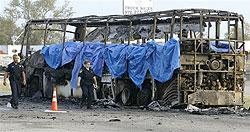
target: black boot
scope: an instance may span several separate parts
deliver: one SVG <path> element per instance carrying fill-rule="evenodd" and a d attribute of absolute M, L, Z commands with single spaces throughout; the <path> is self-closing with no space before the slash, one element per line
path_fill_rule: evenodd
<path fill-rule="evenodd" d="M 93 109 L 90 104 L 89 106 L 88 104 L 87 109 Z"/>
<path fill-rule="evenodd" d="M 86 99 L 82 98 L 81 102 L 80 103 L 80 108 L 84 108 L 83 107 L 86 101 Z"/>
<path fill-rule="evenodd" d="M 16 105 L 11 104 L 11 107 L 15 109 L 18 109 L 18 106 Z"/>

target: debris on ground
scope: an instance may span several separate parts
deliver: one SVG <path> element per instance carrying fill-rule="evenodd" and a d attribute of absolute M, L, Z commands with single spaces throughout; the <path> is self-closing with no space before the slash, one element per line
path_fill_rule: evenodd
<path fill-rule="evenodd" d="M 114 119 L 110 119 L 109 122 L 115 122 L 122 121 L 120 119 L 116 118 Z"/>
<path fill-rule="evenodd" d="M 242 116 L 250 116 L 250 106 L 247 110 L 247 108 L 241 108 L 239 112 L 236 113 L 237 115 Z"/>
<path fill-rule="evenodd" d="M 116 103 L 111 99 L 99 99 L 101 100 L 97 100 L 95 103 L 95 106 L 102 108 L 110 108 L 111 109 L 116 108 L 120 108 L 121 106 Z"/>
<path fill-rule="evenodd" d="M 226 114 L 235 114 L 236 112 L 233 108 L 227 107 L 212 108 L 202 109 L 197 107 L 190 104 L 189 104 L 185 110 L 185 111 L 189 112 L 193 114 L 207 115 L 211 115 Z"/>
<path fill-rule="evenodd" d="M 12 108 L 11 103 L 9 101 L 7 104 L 7 108 Z"/>
<path fill-rule="evenodd" d="M 186 111 L 190 112 L 191 113 L 195 112 L 199 112 L 200 109 L 197 107 L 190 104 L 189 104 L 185 110 Z"/>
<path fill-rule="evenodd" d="M 33 100 L 31 101 L 37 102 L 41 101 L 42 95 L 43 94 L 39 91 L 37 92 L 33 95 L 31 99 Z"/>
<path fill-rule="evenodd" d="M 158 101 L 153 101 L 146 107 L 150 110 L 157 111 L 165 111 L 170 110 L 170 107 L 161 106 Z"/>
<path fill-rule="evenodd" d="M 41 119 L 45 119 L 45 117 L 39 116 L 35 116 L 37 117 L 32 117 L 34 118 Z"/>
<path fill-rule="evenodd" d="M 230 114 L 235 114 L 241 116 L 250 116 L 250 109 L 245 108 L 237 109 L 232 108 L 234 107 L 229 107 L 209 108 L 204 109 L 190 104 L 186 107 L 185 111 L 186 111 L 193 114 L 208 115 Z M 38 102 L 36 101 L 31 97 L 21 97 L 19 102 L 20 104 L 20 109 L 26 109 L 26 111 L 34 111 L 34 109 L 50 109 L 51 99 L 43 98 Z M 138 109 L 141 107 L 135 106 L 121 106 L 113 101 L 112 99 L 99 99 L 101 100 L 97 100 L 94 104 L 94 108 L 106 108 L 114 110 L 129 109 Z M 169 106 L 162 106 L 160 102 L 156 101 L 152 101 L 149 105 L 140 108 L 144 109 L 142 110 L 160 111 L 179 112 L 183 112 L 183 109 L 173 109 Z M 70 110 L 79 109 L 79 103 L 80 103 L 79 99 L 75 98 L 59 98 L 58 101 L 60 105 L 61 108 L 63 104 L 63 108 L 66 109 Z M 10 103 L 8 103 L 10 99 L 8 98 L 0 98 L 0 106 L 2 106 L 1 110 L 10 110 L 12 109 L 7 109 L 8 107 L 11 108 L 11 107 Z M 95 115 L 93 116 L 97 116 L 99 115 Z"/>
<path fill-rule="evenodd" d="M 153 129 L 146 129 L 146 131 L 153 131 Z"/>
<path fill-rule="evenodd" d="M 55 117 L 50 117 L 52 118 L 48 118 L 54 120 L 57 118 Z"/>
<path fill-rule="evenodd" d="M 162 125 L 162 123 L 160 122 L 158 122 L 157 125 Z"/>

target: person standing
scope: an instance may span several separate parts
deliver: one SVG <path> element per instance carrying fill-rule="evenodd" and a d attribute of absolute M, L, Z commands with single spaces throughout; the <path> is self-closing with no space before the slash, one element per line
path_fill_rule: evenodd
<path fill-rule="evenodd" d="M 86 102 L 87 102 L 87 109 L 91 109 L 92 99 L 93 101 L 94 94 L 93 92 L 94 88 L 97 88 L 97 81 L 94 73 L 90 67 L 91 65 L 90 66 L 90 61 L 86 60 L 85 59 L 83 66 L 83 67 L 79 75 L 81 77 L 80 84 L 82 91 L 82 101 L 80 105 L 81 109 L 83 107 L 83 103 Z"/>
<path fill-rule="evenodd" d="M 4 78 L 3 85 L 6 86 L 6 79 L 9 78 L 10 85 L 12 94 L 12 97 L 10 101 L 12 108 L 17 109 L 18 109 L 18 100 L 21 93 L 21 88 L 22 84 L 25 85 L 26 85 L 26 79 L 24 70 L 24 66 L 20 64 L 20 58 L 17 54 L 13 55 L 13 62 L 9 64 L 4 74 Z"/>

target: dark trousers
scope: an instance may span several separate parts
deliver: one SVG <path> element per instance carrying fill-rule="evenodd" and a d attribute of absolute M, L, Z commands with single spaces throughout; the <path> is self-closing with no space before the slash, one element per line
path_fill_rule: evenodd
<path fill-rule="evenodd" d="M 11 98 L 10 102 L 12 106 L 16 106 L 17 108 L 18 104 L 18 100 L 21 93 L 21 82 L 14 79 L 9 79 L 10 83 L 11 90 L 12 94 L 12 98 Z"/>
<path fill-rule="evenodd" d="M 87 105 L 88 107 L 91 106 L 93 99 L 94 95 L 93 94 L 93 90 L 94 88 L 92 84 L 88 85 L 89 84 L 81 84 L 82 94 L 82 100 L 81 104 L 83 104 L 83 102 L 87 102 Z"/>

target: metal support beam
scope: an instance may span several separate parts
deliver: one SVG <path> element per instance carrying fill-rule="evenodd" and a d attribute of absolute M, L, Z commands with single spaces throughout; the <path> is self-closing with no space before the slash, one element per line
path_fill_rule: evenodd
<path fill-rule="evenodd" d="M 155 36 L 157 25 L 157 16 L 155 16 L 154 19 L 153 30 L 152 35 L 152 39 L 155 40 Z"/>
<path fill-rule="evenodd" d="M 63 31 L 64 29 L 63 37 L 63 47 L 65 47 L 65 42 L 66 36 L 67 24 L 66 25 L 67 21 L 66 19 L 64 26 L 64 27 Z"/>
<path fill-rule="evenodd" d="M 132 23 L 133 25 L 132 21 L 130 21 L 129 26 L 129 33 L 128 40 L 128 44 L 130 44 L 131 38 L 131 33 Z"/>
<path fill-rule="evenodd" d="M 104 38 L 104 43 L 106 46 L 108 39 L 109 27 L 109 23 L 108 22 L 110 18 L 109 18 L 106 23 L 106 30 Z"/>
<path fill-rule="evenodd" d="M 171 21 L 171 26 L 170 39 L 173 38 L 173 34 L 175 21 L 175 15 L 173 15 Z"/>
<path fill-rule="evenodd" d="M 88 17 L 85 21 L 84 28 L 84 33 L 83 37 L 82 42 L 85 43 L 87 32 L 87 27 Z"/>
<path fill-rule="evenodd" d="M 48 23 L 46 23 L 44 34 L 44 46 L 45 46 L 47 38 L 47 35 L 48 31 L 47 33 L 48 27 Z"/>
<path fill-rule="evenodd" d="M 30 25 L 28 25 L 27 28 L 27 34 L 26 47 L 26 57 L 30 56 L 29 55 L 30 47 L 30 42 L 29 44 L 31 33 Z"/>
<path fill-rule="evenodd" d="M 216 34 L 215 38 L 218 39 L 220 38 L 220 26 L 221 22 L 219 18 L 216 22 L 216 32 L 215 36 Z M 216 39 L 216 44 L 217 46 L 218 42 Z"/>

